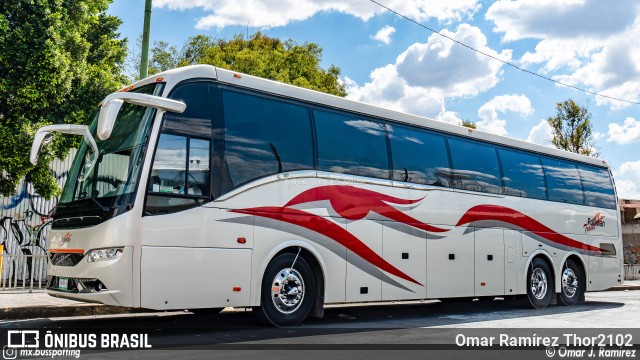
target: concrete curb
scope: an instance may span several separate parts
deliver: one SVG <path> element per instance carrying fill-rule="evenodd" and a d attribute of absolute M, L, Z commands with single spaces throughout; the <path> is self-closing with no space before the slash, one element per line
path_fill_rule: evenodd
<path fill-rule="evenodd" d="M 0 308 L 0 319 L 5 320 L 38 319 L 36 318 L 52 318 L 81 316 L 109 315 L 143 313 L 153 313 L 157 311 L 147 309 L 133 308 L 110 306 L 98 304 L 71 304 L 69 305 L 38 305 L 28 306 L 6 307 Z M 640 290 L 640 284 L 633 284 L 631 285 L 619 285 L 603 291 L 627 291 Z M 341 306 L 358 306 L 358 304 L 345 304 Z"/>
<path fill-rule="evenodd" d="M 46 318 L 59 317 L 85 316 L 100 315 L 127 314 L 144 312 L 148 312 L 151 310 L 134 308 L 127 308 L 94 304 L 81 305 L 66 305 L 32 306 L 10 307 L 0 308 L 0 319 L 9 320 Z"/>
<path fill-rule="evenodd" d="M 640 290 L 640 285 L 620 285 L 608 289 L 603 291 L 617 291 L 636 290 Z"/>

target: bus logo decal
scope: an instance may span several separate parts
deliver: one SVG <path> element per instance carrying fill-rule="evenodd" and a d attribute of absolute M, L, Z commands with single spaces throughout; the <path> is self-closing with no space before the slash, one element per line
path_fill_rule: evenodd
<path fill-rule="evenodd" d="M 591 231 L 596 229 L 596 227 L 604 227 L 605 225 L 604 219 L 605 217 L 598 212 L 598 213 L 595 214 L 593 218 L 588 218 L 586 223 L 582 226 L 585 230 L 585 232 Z"/>

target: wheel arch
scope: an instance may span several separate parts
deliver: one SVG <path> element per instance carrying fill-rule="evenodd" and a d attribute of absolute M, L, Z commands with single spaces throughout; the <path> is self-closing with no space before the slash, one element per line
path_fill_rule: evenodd
<path fill-rule="evenodd" d="M 546 262 L 550 268 L 554 283 L 554 289 L 558 288 L 556 282 L 557 284 L 556 278 L 557 280 L 556 268 L 555 264 L 550 254 L 543 250 L 537 250 L 531 254 L 527 261 L 526 265 L 523 272 L 523 284 L 528 284 L 527 283 L 527 276 L 528 270 L 535 258 L 539 258 Z M 525 286 L 525 295 L 526 293 L 526 285 Z"/>

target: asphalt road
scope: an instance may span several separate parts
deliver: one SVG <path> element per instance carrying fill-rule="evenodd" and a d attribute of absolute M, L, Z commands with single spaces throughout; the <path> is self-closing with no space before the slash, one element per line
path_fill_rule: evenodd
<path fill-rule="evenodd" d="M 180 312 L 97 316 L 0 322 L 0 330 L 19 329 L 38 329 L 55 333 L 127 332 L 147 334 L 154 350 L 134 351 L 115 351 L 95 353 L 83 350 L 83 357 L 112 359 L 129 358 L 143 359 L 176 358 L 257 358 L 264 359 L 296 356 L 338 359 L 349 359 L 397 356 L 393 351 L 403 351 L 403 357 L 425 358 L 425 351 L 435 352 L 452 348 L 442 344 L 453 344 L 457 335 L 480 336 L 505 332 L 513 335 L 534 333 L 560 334 L 579 329 L 592 329 L 593 333 L 608 331 L 633 333 L 633 344 L 640 344 L 640 291 L 588 293 L 585 302 L 572 307 L 554 306 L 539 310 L 522 309 L 512 302 L 500 300 L 463 303 L 444 303 L 433 301 L 421 303 L 331 307 L 327 309 L 323 319 L 311 319 L 298 327 L 280 328 L 266 327 L 256 321 L 249 311 L 224 312 L 220 314 Z M 512 357 L 509 351 L 501 351 L 498 357 Z M 543 355 L 539 351 L 532 354 Z"/>

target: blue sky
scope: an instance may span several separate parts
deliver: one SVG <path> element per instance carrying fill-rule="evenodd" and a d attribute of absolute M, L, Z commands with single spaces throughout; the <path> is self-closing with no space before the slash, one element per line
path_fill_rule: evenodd
<path fill-rule="evenodd" d="M 555 103 L 570 98 L 591 110 L 600 156 L 612 165 L 620 197 L 640 199 L 640 105 L 610 100 L 563 87 L 517 70 L 455 44 L 387 11 L 369 0 L 235 0 L 154 0 L 151 41 L 163 40 L 179 48 L 189 36 L 204 34 L 227 39 L 238 33 L 262 31 L 270 36 L 317 43 L 324 49 L 323 66 L 336 65 L 340 67 L 350 98 L 452 123 L 465 119 L 476 121 L 480 130 L 548 145 L 550 134 L 544 120 L 555 113 Z M 603 1 L 597 0 L 500 0 L 495 2 L 475 0 L 376 0 L 384 5 L 457 40 L 526 69 L 575 86 L 640 103 L 640 5 L 634 0 Z M 122 19 L 121 34 L 133 43 L 142 31 L 144 0 L 115 0 L 108 11 Z"/>

